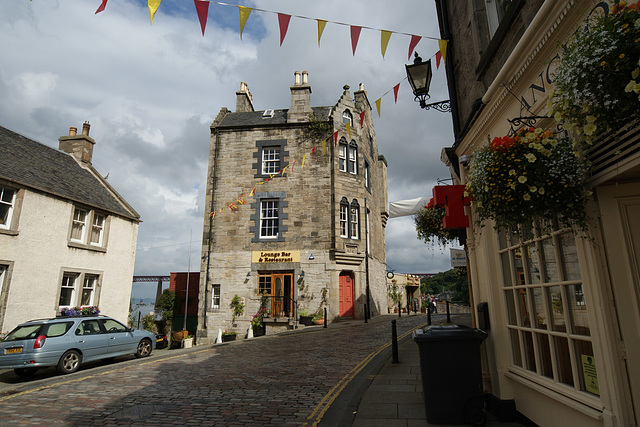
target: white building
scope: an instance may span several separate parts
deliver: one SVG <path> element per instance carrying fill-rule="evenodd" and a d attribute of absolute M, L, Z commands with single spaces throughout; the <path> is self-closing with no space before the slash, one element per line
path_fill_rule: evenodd
<path fill-rule="evenodd" d="M 134 264 L 139 215 L 107 182 L 91 165 L 94 140 L 89 137 L 89 123 L 84 123 L 82 135 L 76 135 L 76 128 L 71 128 L 68 136 L 59 138 L 60 152 L 0 126 L 0 331 L 6 331 L 25 321 L 36 318 L 55 317 L 61 309 L 79 306 L 98 306 L 102 313 L 123 321 L 127 319 Z"/>

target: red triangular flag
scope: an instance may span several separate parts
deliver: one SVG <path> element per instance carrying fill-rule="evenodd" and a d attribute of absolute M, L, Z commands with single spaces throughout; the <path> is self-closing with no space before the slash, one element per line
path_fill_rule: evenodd
<path fill-rule="evenodd" d="M 338 135 L 338 131 L 334 132 L 334 146 L 337 147 Z"/>
<path fill-rule="evenodd" d="M 361 128 L 363 128 L 364 121 L 365 111 L 362 111 L 360 114 Z"/>
<path fill-rule="evenodd" d="M 358 41 L 362 27 L 352 25 L 350 28 L 351 28 L 351 39 L 353 55 L 355 56 L 355 53 Z"/>
<path fill-rule="evenodd" d="M 408 56 L 408 60 L 410 60 L 412 55 L 413 51 L 418 43 L 421 39 L 422 37 L 420 36 L 412 35 L 409 47 Z"/>
<path fill-rule="evenodd" d="M 102 0 L 102 2 L 98 9 L 96 10 L 95 14 L 99 13 L 105 10 L 106 4 L 107 4 L 107 0 Z"/>
<path fill-rule="evenodd" d="M 286 35 L 291 17 L 291 15 L 281 14 L 283 13 L 278 13 L 278 19 L 280 31 L 280 46 L 281 46 Z"/>
<path fill-rule="evenodd" d="M 315 145 L 312 149 L 312 156 L 316 155 L 315 154 L 316 149 Z"/>
<path fill-rule="evenodd" d="M 436 69 L 438 69 L 442 58 L 442 55 L 440 51 L 439 50 L 436 54 Z"/>
<path fill-rule="evenodd" d="M 204 36 L 207 19 L 208 15 L 209 1 L 198 0 L 194 0 L 194 2 L 199 20 L 203 36 Z"/>
<path fill-rule="evenodd" d="M 400 84 L 399 82 L 393 89 L 394 93 L 395 104 L 396 103 L 397 105 L 397 97 Z"/>

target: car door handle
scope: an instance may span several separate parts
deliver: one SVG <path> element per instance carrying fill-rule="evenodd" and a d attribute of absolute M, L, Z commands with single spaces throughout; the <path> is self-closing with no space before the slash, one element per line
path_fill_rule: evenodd
<path fill-rule="evenodd" d="M 110 337 L 110 340 L 114 340 L 117 338 L 114 337 Z"/>
<path fill-rule="evenodd" d="M 86 341 L 83 340 L 79 340 L 79 343 L 83 343 Z"/>

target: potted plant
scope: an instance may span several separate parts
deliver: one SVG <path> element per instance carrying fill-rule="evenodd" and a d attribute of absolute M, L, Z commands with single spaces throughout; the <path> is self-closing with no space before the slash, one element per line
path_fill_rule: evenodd
<path fill-rule="evenodd" d="M 236 319 L 244 314 L 244 303 L 243 305 L 242 300 L 236 293 L 232 299 L 230 305 L 229 305 L 232 310 L 232 318 L 231 322 L 232 326 L 235 326 L 235 323 Z"/>
<path fill-rule="evenodd" d="M 317 324 L 321 325 L 324 324 L 324 314 L 322 309 L 320 308 L 319 308 L 312 318 L 312 320 L 313 324 Z"/>
<path fill-rule="evenodd" d="M 314 316 L 310 316 L 308 310 L 304 309 L 300 311 L 300 323 L 306 326 L 310 326 L 314 324 Z"/>
<path fill-rule="evenodd" d="M 253 331 L 253 336 L 262 336 L 266 334 L 266 328 L 264 322 L 264 317 L 267 313 L 266 307 L 261 307 L 258 311 L 253 317 L 251 322 L 251 326 Z"/>
<path fill-rule="evenodd" d="M 401 296 L 397 283 L 397 280 L 394 279 L 389 287 L 388 294 L 393 304 L 394 308 L 394 312 L 397 313 L 400 308 Z"/>
<path fill-rule="evenodd" d="M 610 13 L 606 16 L 594 16 L 581 28 L 576 31 L 571 39 L 563 46 L 558 64 L 553 76 L 554 88 L 550 95 L 549 108 L 556 121 L 563 124 L 564 129 L 575 132 L 578 137 L 579 150 L 588 149 L 590 145 L 610 131 L 615 131 L 640 118 L 639 100 L 640 86 L 638 78 L 640 74 L 639 62 L 640 58 L 640 9 L 637 2 L 628 6 L 623 0 L 611 5 Z"/>
<path fill-rule="evenodd" d="M 234 331 L 230 331 L 226 330 L 222 332 L 222 342 L 224 342 L 235 341 L 236 339 L 237 333 Z"/>
<path fill-rule="evenodd" d="M 530 225 L 534 222 L 538 225 L 545 228 L 559 220 L 562 226 L 572 226 L 581 231 L 587 231 L 587 217 L 586 206 L 590 193 L 586 188 L 586 175 L 588 168 L 584 161 L 576 155 L 573 149 L 573 142 L 569 137 L 555 135 L 549 131 L 538 128 L 521 129 L 515 136 L 497 137 L 488 145 L 475 152 L 473 158 L 466 188 L 480 222 L 487 219 L 493 219 L 497 229 L 519 231 L 518 225 Z"/>
<path fill-rule="evenodd" d="M 99 315 L 100 311 L 97 306 L 78 306 L 71 308 L 60 308 L 60 316 L 86 316 Z"/>
<path fill-rule="evenodd" d="M 186 338 L 183 338 L 182 343 L 182 347 L 185 348 L 190 348 L 193 346 L 194 340 L 194 336 L 192 335 L 187 335 Z"/>

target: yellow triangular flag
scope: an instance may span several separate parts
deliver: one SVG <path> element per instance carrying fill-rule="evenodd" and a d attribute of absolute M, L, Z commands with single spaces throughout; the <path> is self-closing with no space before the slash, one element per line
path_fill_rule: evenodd
<path fill-rule="evenodd" d="M 381 51 L 383 58 L 384 58 L 390 38 L 392 33 L 390 31 L 382 30 L 381 31 Z"/>
<path fill-rule="evenodd" d="M 381 98 L 380 98 L 375 101 L 375 102 L 378 115 L 380 118 L 381 102 Z"/>
<path fill-rule="evenodd" d="M 350 122 L 347 122 L 346 125 L 347 130 L 349 137 L 350 140 L 351 138 L 351 129 Z"/>
<path fill-rule="evenodd" d="M 442 56 L 443 62 L 445 65 L 446 67 L 446 58 L 447 40 L 438 40 L 439 48 Z"/>
<path fill-rule="evenodd" d="M 326 20 L 317 19 L 318 29 L 318 46 L 320 46 L 320 40 L 325 27 L 327 22 Z"/>
<path fill-rule="evenodd" d="M 239 10 L 240 18 L 240 38 L 242 39 L 243 30 L 246 23 L 249 17 L 249 16 L 253 9 L 251 8 L 246 7 L 242 6 L 238 6 Z"/>
<path fill-rule="evenodd" d="M 304 154 L 302 160 L 301 168 L 305 167 L 304 166 L 306 155 L 307 154 Z"/>
<path fill-rule="evenodd" d="M 161 2 L 161 0 L 148 0 L 148 6 L 150 14 L 150 18 L 151 24 L 152 24 L 154 16 Z"/>
<path fill-rule="evenodd" d="M 323 155 L 324 154 L 326 154 L 326 148 L 325 150 L 326 141 L 327 139 L 325 138 L 322 142 Z"/>

